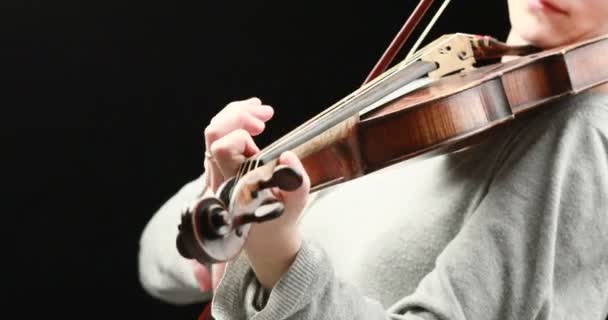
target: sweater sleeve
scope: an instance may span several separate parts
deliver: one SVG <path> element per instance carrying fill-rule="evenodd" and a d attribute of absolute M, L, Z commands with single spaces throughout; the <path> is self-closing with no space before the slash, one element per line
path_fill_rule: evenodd
<path fill-rule="evenodd" d="M 145 227 L 140 238 L 138 258 L 138 269 L 140 283 L 147 293 L 154 297 L 166 302 L 179 305 L 208 301 L 212 297 L 210 292 L 204 293 L 200 291 L 193 273 L 192 261 L 181 256 L 176 247 L 176 241 L 182 210 L 185 206 L 189 205 L 201 195 L 204 190 L 203 174 L 199 177 L 187 183 L 155 212 Z"/>
<path fill-rule="evenodd" d="M 423 278 L 414 292 L 385 310 L 378 302 L 366 297 L 334 274 L 330 261 L 321 248 L 306 241 L 291 267 L 269 293 L 262 290 L 244 256 L 230 263 L 213 301 L 212 312 L 217 319 L 445 319 L 592 319 L 603 320 L 608 312 L 608 216 L 608 110 L 606 105 L 590 104 L 573 106 L 531 121 L 514 135 L 505 149 L 485 193 L 458 233 L 437 258 L 434 269 Z"/>

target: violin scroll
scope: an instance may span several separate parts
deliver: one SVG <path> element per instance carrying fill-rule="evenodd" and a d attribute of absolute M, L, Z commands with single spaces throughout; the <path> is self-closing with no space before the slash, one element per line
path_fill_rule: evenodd
<path fill-rule="evenodd" d="M 203 264 L 227 261 L 233 259 L 240 253 L 245 242 L 252 223 L 261 223 L 278 218 L 283 214 L 284 206 L 274 195 L 272 188 L 290 191 L 297 189 L 303 182 L 303 176 L 287 166 L 281 165 L 268 164 L 255 169 L 238 179 L 233 178 L 225 182 L 218 190 L 218 197 L 205 197 L 200 199 L 190 208 L 183 211 L 181 218 L 181 222 L 178 227 L 179 233 L 176 240 L 178 251 L 185 258 L 194 259 Z"/>

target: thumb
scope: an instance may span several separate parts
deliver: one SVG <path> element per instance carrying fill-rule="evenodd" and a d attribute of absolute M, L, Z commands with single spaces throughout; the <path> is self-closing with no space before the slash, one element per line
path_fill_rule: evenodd
<path fill-rule="evenodd" d="M 279 157 L 278 164 L 286 165 L 294 170 L 299 174 L 302 175 L 302 183 L 300 187 L 292 191 L 278 190 L 279 196 L 283 201 L 288 212 L 298 212 L 302 210 L 306 203 L 307 196 L 310 190 L 310 179 L 300 159 L 293 152 L 289 151 L 284 153 Z"/>

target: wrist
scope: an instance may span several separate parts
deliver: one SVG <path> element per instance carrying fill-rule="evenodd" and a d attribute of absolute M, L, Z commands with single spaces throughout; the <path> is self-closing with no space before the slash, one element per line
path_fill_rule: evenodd
<path fill-rule="evenodd" d="M 289 269 L 301 247 L 302 241 L 300 234 L 298 230 L 288 230 L 281 228 L 270 230 L 267 228 L 256 228 L 264 225 L 253 225 L 245 246 L 245 250 L 250 262 L 250 264 L 258 280 L 263 287 L 268 288 L 272 288 Z"/>

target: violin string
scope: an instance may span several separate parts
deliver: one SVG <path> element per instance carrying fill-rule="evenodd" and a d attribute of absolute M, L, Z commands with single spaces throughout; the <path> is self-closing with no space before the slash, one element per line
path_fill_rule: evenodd
<path fill-rule="evenodd" d="M 407 55 L 405 59 L 407 60 L 417 49 L 428 34 L 430 30 L 444 11 L 447 6 L 450 2 L 452 0 L 444 0 L 443 4 L 442 5 L 435 14 L 432 19 L 411 49 Z"/>
<path fill-rule="evenodd" d="M 396 72 L 411 65 L 415 62 L 426 52 L 440 46 L 440 42 L 438 40 L 435 45 L 431 44 L 407 58 L 406 58 L 382 74 L 337 102 L 322 112 L 293 130 L 258 153 L 255 157 L 257 157 L 257 163 L 265 155 L 276 150 L 289 141 L 292 137 L 297 135 L 306 130 L 310 129 L 313 125 L 317 126 L 319 122 L 323 121 L 343 108 L 348 106 L 349 102 L 372 89 L 381 84 L 389 78 Z M 446 7 L 450 0 L 446 0 L 443 5 L 441 11 Z"/>
<path fill-rule="evenodd" d="M 415 52 L 423 38 L 431 27 L 428 25 L 423 35 L 412 48 L 405 59 L 357 89 L 331 106 L 307 121 L 259 152 L 253 158 L 248 159 L 240 165 L 236 178 L 237 182 L 246 173 L 259 166 L 263 156 L 277 149 L 302 132 L 328 118 L 343 108 L 347 107 L 349 102 L 354 100 L 358 97 L 373 89 L 388 79 L 398 71 L 408 67 L 413 64 L 418 57 L 422 56 L 424 49 L 419 52 Z M 431 21 L 432 25 L 450 0 L 444 0 L 444 3 Z M 412 58 L 414 51 L 416 54 Z"/>
<path fill-rule="evenodd" d="M 348 103 L 362 94 L 374 88 L 391 77 L 395 72 L 407 67 L 415 62 L 426 52 L 440 46 L 440 42 L 433 46 L 431 45 L 421 50 L 409 59 L 405 59 L 401 62 L 397 64 L 384 73 L 368 83 L 368 84 L 359 88 L 349 95 L 308 121 L 293 130 L 289 133 L 262 150 L 255 156 L 258 163 L 264 155 L 271 153 L 290 141 L 293 137 L 307 130 L 323 121 L 343 108 L 348 107 Z"/>
<path fill-rule="evenodd" d="M 294 136 L 309 129 L 314 126 L 316 127 L 321 122 L 348 105 L 349 102 L 381 84 L 392 76 L 396 72 L 405 68 L 416 62 L 418 57 L 422 56 L 430 48 L 426 48 L 416 53 L 416 55 L 409 60 L 404 60 L 391 68 L 367 84 L 359 88 L 319 114 L 293 130 L 258 153 L 255 157 L 258 158 L 254 161 L 259 162 L 263 156 L 279 148 L 290 140 Z"/>
<path fill-rule="evenodd" d="M 269 153 L 282 145 L 284 141 L 288 140 L 293 136 L 308 129 L 314 125 L 315 126 L 320 122 L 328 117 L 341 107 L 348 104 L 348 102 L 353 100 L 360 94 L 372 88 L 375 83 L 385 78 L 379 76 L 376 81 L 370 81 L 370 87 L 360 88 L 348 95 L 343 98 L 304 123 L 285 135 L 281 138 L 262 150 L 258 155 L 260 157 L 264 156 L 265 154 Z"/>
<path fill-rule="evenodd" d="M 424 53 L 426 49 L 423 49 L 408 61 L 409 60 L 404 60 L 391 68 L 365 85 L 359 88 L 306 122 L 293 130 L 261 151 L 256 156 L 258 159 L 278 148 L 292 137 L 308 129 L 313 125 L 317 126 L 319 121 L 320 122 L 347 105 L 351 101 L 366 92 L 373 89 L 392 76 L 396 72 L 411 65 L 416 61 L 416 59 Z"/>
<path fill-rule="evenodd" d="M 239 181 L 243 175 L 260 166 L 262 158 L 266 155 L 276 150 L 289 142 L 289 140 L 313 126 L 326 119 L 337 112 L 342 108 L 347 107 L 349 102 L 379 85 L 388 79 L 398 71 L 408 67 L 411 65 L 428 50 L 433 49 L 429 46 L 421 50 L 409 59 L 404 59 L 375 78 L 340 100 L 333 105 L 323 111 L 296 128 L 259 152 L 254 156 L 248 159 L 241 164 L 235 177 L 235 181 Z"/>
<path fill-rule="evenodd" d="M 356 90 L 319 114 L 293 130 L 267 147 L 251 158 L 242 163 L 235 178 L 238 182 L 244 174 L 260 166 L 261 162 L 263 156 L 270 153 L 286 144 L 294 137 L 325 119 L 332 114 L 338 112 L 339 109 L 347 106 L 346 104 L 350 101 L 379 85 L 384 81 L 388 79 L 396 72 L 411 65 L 415 62 L 426 52 L 431 50 L 440 45 L 431 43 L 426 47 L 416 53 L 408 59 L 404 59 L 383 73 Z"/>

